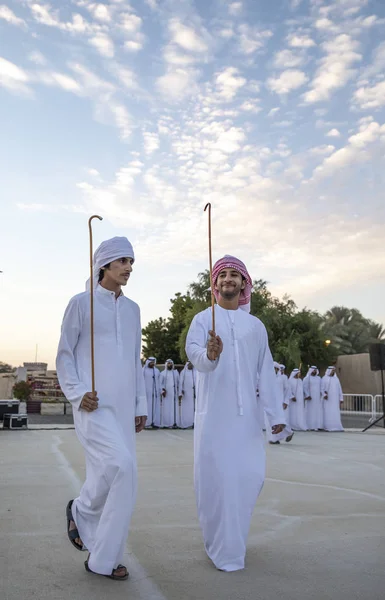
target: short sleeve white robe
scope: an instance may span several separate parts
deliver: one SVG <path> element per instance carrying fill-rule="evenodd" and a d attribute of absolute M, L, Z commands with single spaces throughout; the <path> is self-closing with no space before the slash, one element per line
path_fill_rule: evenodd
<path fill-rule="evenodd" d="M 305 413 L 305 408 L 303 388 L 303 382 L 301 378 L 289 377 L 289 386 L 288 395 L 289 403 L 288 407 L 289 413 L 289 420 L 291 428 L 296 431 L 301 430 L 306 431 L 307 427 Z M 294 397 L 296 401 L 292 401 Z"/>
<path fill-rule="evenodd" d="M 196 372 L 195 368 L 189 370 L 186 365 L 180 374 L 179 379 L 179 397 L 182 396 L 181 400 L 178 399 L 177 424 L 178 428 L 188 428 L 193 426 L 194 422 L 196 383 Z"/>
<path fill-rule="evenodd" d="M 160 389 L 166 389 L 166 396 L 161 398 L 160 413 L 156 418 L 155 423 L 158 427 L 172 427 L 176 425 L 177 405 L 178 400 L 179 374 L 176 369 L 168 370 L 166 367 L 160 374 Z"/>
<path fill-rule="evenodd" d="M 137 492 L 137 470 L 135 440 L 135 416 L 147 415 L 147 405 L 142 368 L 140 359 L 141 341 L 140 311 L 138 305 L 121 294 L 116 300 L 115 294 L 97 285 L 94 295 L 95 380 L 99 403 L 98 409 L 90 413 L 79 409 L 84 394 L 91 391 L 90 330 L 90 293 L 84 292 L 71 299 L 64 316 L 56 363 L 59 382 L 64 395 L 72 404 L 76 433 L 85 451 L 86 459 L 86 479 L 79 496 L 74 500 L 72 511 L 81 539 L 91 554 L 89 565 L 91 570 L 104 574 L 110 574 L 122 560 Z"/>
<path fill-rule="evenodd" d="M 144 366 L 143 371 L 147 400 L 147 410 L 148 414 L 147 419 L 147 428 L 156 423 L 154 422 L 159 422 L 160 414 L 160 372 L 157 367 L 151 368 Z"/>
<path fill-rule="evenodd" d="M 305 399 L 309 397 L 312 399 L 308 400 L 305 400 L 305 415 L 307 428 L 310 430 L 318 430 L 322 428 L 322 413 L 321 390 L 321 379 L 318 374 L 314 376 L 308 373 L 303 381 L 304 395 Z"/>
<path fill-rule="evenodd" d="M 281 403 L 277 397 L 275 375 L 265 327 L 260 320 L 241 309 L 229 311 L 216 305 L 216 333 L 221 337 L 224 347 L 219 360 L 213 362 L 208 359 L 206 347 L 211 327 L 211 309 L 207 309 L 194 317 L 186 340 L 186 354 L 197 370 L 197 389 L 194 440 L 194 475 L 197 506 L 206 552 L 217 568 L 224 571 L 233 571 L 244 568 L 246 545 L 253 509 L 264 482 L 265 474 L 265 450 L 262 413 L 255 394 L 258 386 L 260 398 L 273 425 L 285 422 Z"/>
<path fill-rule="evenodd" d="M 322 379 L 321 387 L 323 410 L 323 429 L 327 431 L 344 431 L 341 420 L 341 416 L 340 407 L 343 400 L 343 394 L 340 382 L 338 377 L 336 374 L 332 376 L 326 374 Z M 325 392 L 327 392 L 328 399 L 325 399 Z"/>

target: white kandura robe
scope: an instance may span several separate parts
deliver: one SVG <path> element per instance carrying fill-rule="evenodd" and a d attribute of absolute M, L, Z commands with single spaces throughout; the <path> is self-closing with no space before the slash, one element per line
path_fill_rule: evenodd
<path fill-rule="evenodd" d="M 284 409 L 286 421 L 286 427 L 281 433 L 277 434 L 272 434 L 272 426 L 269 417 L 265 411 L 265 420 L 266 438 L 268 442 L 275 442 L 284 440 L 293 433 L 293 432 L 288 421 L 288 408 Z M 276 375 L 276 380 L 277 392 L 279 400 L 282 404 L 286 404 L 285 387 L 285 381 L 283 376 L 279 371 Z"/>
<path fill-rule="evenodd" d="M 166 396 L 161 398 L 160 413 L 159 418 L 155 422 L 156 425 L 160 427 L 173 427 L 176 423 L 176 419 L 178 398 L 179 374 L 176 369 L 169 370 L 166 368 L 160 373 L 160 385 L 161 393 L 164 388 L 166 391 Z"/>
<path fill-rule="evenodd" d="M 305 409 L 303 389 L 303 380 L 292 377 L 289 380 L 289 388 L 287 397 L 288 401 L 289 419 L 291 428 L 295 431 L 301 430 L 306 431 L 307 427 L 305 415 Z M 297 401 L 292 401 L 294 397 Z"/>
<path fill-rule="evenodd" d="M 340 382 L 337 375 L 332 376 L 326 375 L 322 379 L 321 388 L 323 408 L 323 429 L 327 431 L 344 431 L 341 420 L 340 406 L 343 400 L 343 394 Z M 328 394 L 328 400 L 324 398 L 326 391 Z"/>
<path fill-rule="evenodd" d="M 94 294 L 95 367 L 96 389 L 99 400 L 99 407 L 91 413 L 79 409 L 84 394 L 91 391 L 90 332 L 90 293 L 84 292 L 71 299 L 64 316 L 56 363 L 59 382 L 65 396 L 72 404 L 76 433 L 85 451 L 86 463 L 86 479 L 79 496 L 73 501 L 72 511 L 81 539 L 91 554 L 89 562 L 90 569 L 101 574 L 110 574 L 122 560 L 137 492 L 137 469 L 135 439 L 135 416 L 147 415 L 147 406 L 140 355 L 141 341 L 140 311 L 138 305 L 122 295 L 116 299 L 114 293 L 98 285 Z"/>
<path fill-rule="evenodd" d="M 143 371 L 147 400 L 147 413 L 148 413 L 146 426 L 149 427 L 156 422 L 159 422 L 160 416 L 160 372 L 158 368 L 151 368 L 144 366 Z"/>
<path fill-rule="evenodd" d="M 313 376 L 310 374 L 303 379 L 304 397 L 306 398 L 310 396 L 311 400 L 305 400 L 305 415 L 307 428 L 310 430 L 317 430 L 322 428 L 322 420 L 323 422 L 322 413 L 321 390 L 321 378 L 317 375 Z"/>
<path fill-rule="evenodd" d="M 265 475 L 265 444 L 262 430 L 263 420 L 256 396 L 256 388 L 273 425 L 285 423 L 282 407 L 276 393 L 275 374 L 265 327 L 260 320 L 241 309 L 234 311 L 224 309 L 216 305 L 216 333 L 221 337 L 224 347 L 220 359 L 211 362 L 207 356 L 208 332 L 211 328 L 211 309 L 207 309 L 194 317 L 186 341 L 186 354 L 197 370 L 197 389 L 194 440 L 194 475 L 197 506 L 206 552 L 217 568 L 224 571 L 234 571 L 244 568 L 246 545 L 253 509 L 263 486 Z"/>
<path fill-rule="evenodd" d="M 189 369 L 185 367 L 179 377 L 179 396 L 183 396 L 180 402 L 178 397 L 177 426 L 181 428 L 188 428 L 193 426 L 194 422 L 195 403 L 196 385 L 195 381 L 196 379 L 196 372 L 195 368 Z"/>

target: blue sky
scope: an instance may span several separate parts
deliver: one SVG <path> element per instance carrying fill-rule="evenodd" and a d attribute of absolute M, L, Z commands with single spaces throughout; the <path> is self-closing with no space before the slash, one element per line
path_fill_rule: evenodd
<path fill-rule="evenodd" d="M 125 292 L 142 306 L 142 322 L 168 314 L 169 298 L 186 287 L 207 265 L 205 202 L 212 201 L 214 259 L 225 253 L 237 254 L 246 262 L 253 277 L 266 279 L 275 295 L 290 294 L 299 305 L 324 311 L 335 303 L 359 307 L 366 316 L 385 322 L 384 250 L 385 50 L 385 5 L 376 0 L 277 0 L 209 1 L 159 0 L 92 2 L 85 0 L 46 2 L 28 0 L 0 3 L 0 258 L 1 337 L 0 358 L 16 365 L 35 356 L 35 343 L 39 345 L 38 358 L 53 365 L 62 314 L 69 298 L 83 289 L 88 272 L 87 218 L 97 211 L 105 220 L 95 223 L 95 244 L 113 235 L 126 235 L 134 244 L 137 258 L 133 277 Z"/>

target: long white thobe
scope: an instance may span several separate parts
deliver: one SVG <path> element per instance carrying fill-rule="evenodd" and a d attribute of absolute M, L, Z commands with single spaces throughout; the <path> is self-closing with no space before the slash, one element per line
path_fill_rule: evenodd
<path fill-rule="evenodd" d="M 166 396 L 161 398 L 161 402 L 159 420 L 156 420 L 155 424 L 160 427 L 171 427 L 176 424 L 177 406 L 178 400 L 179 372 L 174 369 L 170 370 L 166 369 L 160 373 L 160 388 L 166 390 Z"/>
<path fill-rule="evenodd" d="M 307 428 L 310 430 L 317 430 L 322 428 L 322 414 L 321 391 L 321 378 L 317 375 L 313 376 L 310 374 L 305 377 L 303 381 L 304 395 L 305 399 L 309 397 L 311 398 L 305 401 L 305 416 Z"/>
<path fill-rule="evenodd" d="M 143 370 L 147 400 L 147 428 L 159 421 L 160 415 L 160 372 L 158 368 L 150 368 L 145 366 Z"/>
<path fill-rule="evenodd" d="M 289 380 L 288 401 L 289 419 L 290 425 L 293 430 L 307 430 L 305 414 L 305 410 L 303 388 L 303 380 L 292 377 Z M 296 401 L 292 401 L 294 397 Z"/>
<path fill-rule="evenodd" d="M 341 420 L 340 406 L 343 401 L 343 393 L 339 379 L 336 374 L 332 376 L 326 375 L 322 378 L 321 391 L 323 402 L 323 429 L 327 431 L 344 431 Z M 325 393 L 327 393 L 327 399 L 325 399 Z"/>
<path fill-rule="evenodd" d="M 81 538 L 90 553 L 89 567 L 92 571 L 107 575 L 121 563 L 126 543 L 137 491 L 137 470 L 135 440 L 135 416 L 147 415 L 147 406 L 140 355 L 141 347 L 140 307 L 123 295 L 116 298 L 114 293 L 98 285 L 94 294 L 95 379 L 99 403 L 98 409 L 90 413 L 80 409 L 80 403 L 85 393 L 91 391 L 90 328 L 90 295 L 88 291 L 72 298 L 65 312 L 56 362 L 59 382 L 65 396 L 72 404 L 76 433 L 85 451 L 86 461 L 86 479 L 79 496 L 73 501 L 72 512 Z"/>
<path fill-rule="evenodd" d="M 177 423 L 178 427 L 183 428 L 193 427 L 194 422 L 195 402 L 196 386 L 195 382 L 196 378 L 196 372 L 195 368 L 191 369 L 190 370 L 186 366 L 180 374 L 179 381 L 179 397 L 182 396 L 182 400 L 178 400 Z"/>
<path fill-rule="evenodd" d="M 267 441 L 271 442 L 275 442 L 284 440 L 292 434 L 292 430 L 288 422 L 287 414 L 288 410 L 286 407 L 285 411 L 285 415 L 287 424 L 285 428 L 281 433 L 277 434 L 272 434 L 272 426 L 269 417 L 265 412 L 265 421 L 266 437 Z M 279 371 L 276 375 L 277 394 L 280 402 L 282 402 L 282 406 L 286 404 L 285 389 L 285 381 L 283 376 Z"/>
<path fill-rule="evenodd" d="M 260 320 L 243 310 L 226 310 L 216 305 L 216 332 L 223 340 L 223 352 L 217 361 L 208 360 L 206 347 L 211 327 L 211 309 L 207 309 L 194 317 L 186 340 L 186 354 L 197 370 L 197 388 L 194 442 L 194 475 L 197 506 L 206 552 L 217 568 L 224 571 L 233 571 L 244 568 L 247 538 L 253 510 L 265 479 L 265 447 L 262 429 L 263 420 L 256 396 L 256 388 L 273 425 L 285 423 L 282 406 L 277 396 L 273 362 L 269 348 L 266 330 Z"/>

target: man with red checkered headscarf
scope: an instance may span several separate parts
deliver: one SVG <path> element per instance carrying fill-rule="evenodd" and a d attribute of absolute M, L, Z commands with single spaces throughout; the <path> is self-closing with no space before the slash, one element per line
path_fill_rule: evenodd
<path fill-rule="evenodd" d="M 223 571 L 235 571 L 244 568 L 247 538 L 253 509 L 264 482 L 265 474 L 265 449 L 263 431 L 263 412 L 257 402 L 262 402 L 271 424 L 273 434 L 283 431 L 285 421 L 282 405 L 277 395 L 273 360 L 269 349 L 266 329 L 260 320 L 249 313 L 252 287 L 252 280 L 243 262 L 232 256 L 227 255 L 215 263 L 213 270 L 213 286 L 217 303 L 215 307 L 216 331 L 211 331 L 211 309 L 207 309 L 194 317 L 186 340 L 186 353 L 197 371 L 196 384 L 197 388 L 194 445 L 194 466 L 195 486 L 198 514 L 203 534 L 206 552 L 217 568 Z M 259 400 L 255 397 L 258 384 Z"/>

